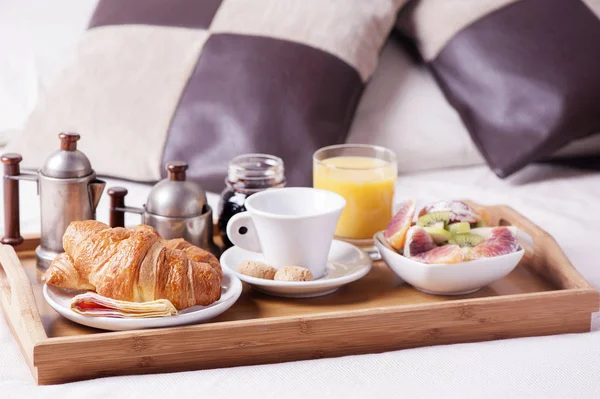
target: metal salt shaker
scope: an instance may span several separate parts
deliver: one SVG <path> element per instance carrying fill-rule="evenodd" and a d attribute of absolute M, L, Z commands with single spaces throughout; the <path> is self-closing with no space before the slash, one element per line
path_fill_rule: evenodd
<path fill-rule="evenodd" d="M 107 191 L 111 199 L 110 206 L 110 227 L 124 227 L 124 216 L 125 212 L 139 213 L 142 217 L 142 222 L 155 228 L 162 238 L 166 239 L 181 238 L 192 244 L 209 251 L 218 256 L 220 251 L 213 241 L 213 225 L 212 210 L 207 201 L 205 191 L 196 183 L 186 180 L 187 163 L 176 161 L 167 163 L 168 177 L 155 185 L 150 192 L 146 203 L 142 208 L 138 208 L 125 206 L 126 189 L 121 187 L 111 187 Z"/>
<path fill-rule="evenodd" d="M 69 224 L 73 221 L 96 219 L 95 211 L 105 186 L 105 182 L 97 178 L 87 157 L 77 149 L 77 141 L 81 138 L 77 133 L 60 133 L 61 146 L 59 150 L 50 155 L 41 170 L 34 173 L 20 172 L 19 164 L 23 158 L 18 154 L 11 153 L 2 155 L 1 160 L 4 165 L 4 200 L 5 234 L 1 241 L 5 244 L 18 245 L 23 241 L 20 231 L 19 204 L 19 180 L 29 180 L 37 182 L 40 199 L 41 231 L 40 244 L 36 249 L 37 265 L 45 270 L 59 253 L 63 252 L 62 238 Z"/>

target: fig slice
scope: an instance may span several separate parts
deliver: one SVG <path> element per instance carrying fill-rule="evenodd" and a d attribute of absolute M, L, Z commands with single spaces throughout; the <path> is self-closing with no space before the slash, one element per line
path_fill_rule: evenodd
<path fill-rule="evenodd" d="M 411 225 L 416 209 L 416 202 L 413 200 L 409 200 L 401 205 L 399 210 L 391 220 L 384 233 L 384 236 L 390 245 L 397 250 L 402 249 L 404 246 L 407 232 Z"/>
<path fill-rule="evenodd" d="M 472 260 L 483 258 L 495 257 L 512 253 L 519 249 L 519 244 L 513 232 L 508 227 L 497 227 L 491 229 L 491 233 L 485 241 L 473 247 L 469 253 L 469 258 Z"/>
<path fill-rule="evenodd" d="M 427 232 L 423 227 L 417 226 L 411 226 L 406 235 L 406 240 L 403 255 L 409 257 L 428 251 L 436 247 L 436 245 L 433 239 Z"/>
<path fill-rule="evenodd" d="M 475 234 L 481 236 L 487 240 L 488 239 L 492 236 L 492 234 L 496 229 L 501 228 L 505 228 L 509 230 L 514 235 L 516 235 L 519 229 L 515 226 L 501 226 L 499 227 L 480 227 L 473 229 L 469 230 L 471 234 Z"/>
<path fill-rule="evenodd" d="M 464 261 L 464 257 L 463 252 L 459 246 L 455 245 L 444 245 L 416 255 L 410 258 L 419 262 L 429 264 L 452 264 L 459 263 Z"/>
<path fill-rule="evenodd" d="M 474 209 L 463 201 L 441 201 L 425 206 L 419 213 L 420 217 L 427 214 L 442 212 L 450 212 L 449 224 L 450 223 L 466 222 L 476 224 L 480 219 L 480 217 Z"/>
<path fill-rule="evenodd" d="M 444 201 L 440 201 L 427 205 L 421 209 L 419 213 L 419 217 L 423 216 L 427 214 L 439 212 L 447 212 L 451 211 L 451 201 L 446 201 L 442 200 Z"/>

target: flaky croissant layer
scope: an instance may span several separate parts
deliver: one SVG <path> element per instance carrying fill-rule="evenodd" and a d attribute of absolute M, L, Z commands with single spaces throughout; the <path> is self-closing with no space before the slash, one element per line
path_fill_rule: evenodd
<path fill-rule="evenodd" d="M 144 302 L 159 299 L 168 299 L 178 310 L 197 305 L 208 305 L 218 300 L 221 294 L 222 272 L 220 264 L 214 255 L 190 244 L 182 239 L 163 240 L 151 226 L 139 225 L 133 229 L 111 228 L 102 222 L 88 220 L 72 222 L 67 229 L 63 237 L 63 246 L 65 251 L 54 260 L 42 278 L 47 284 L 69 289 L 92 290 L 103 296 L 123 301 Z"/>

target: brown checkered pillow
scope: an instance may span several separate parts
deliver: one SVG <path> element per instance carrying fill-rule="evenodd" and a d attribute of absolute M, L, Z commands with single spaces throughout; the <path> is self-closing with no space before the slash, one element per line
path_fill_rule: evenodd
<path fill-rule="evenodd" d="M 423 57 L 431 69 L 450 103 L 458 111 L 474 142 L 490 166 L 498 176 L 505 177 L 519 170 L 528 164 L 548 157 L 571 142 L 600 132 L 600 0 L 421 0 L 402 10 L 399 21 L 399 28 L 415 38 Z M 595 148 L 586 148 L 584 152 L 591 152 Z"/>
<path fill-rule="evenodd" d="M 162 165 L 168 160 L 186 160 L 190 165 L 190 176 L 214 191 L 222 187 L 228 160 L 241 153 L 256 152 L 272 153 L 284 158 L 289 182 L 294 185 L 310 183 L 311 153 L 319 147 L 344 141 L 364 84 L 376 67 L 379 51 L 393 24 L 402 0 L 184 0 L 100 0 L 85 37 L 53 86 L 31 115 L 24 132 L 10 146 L 10 150 L 23 153 L 24 167 L 37 168 L 56 145 L 56 134 L 61 131 L 78 131 L 81 135 L 80 148 L 88 155 L 99 174 L 141 181 L 157 181 L 164 172 Z"/>

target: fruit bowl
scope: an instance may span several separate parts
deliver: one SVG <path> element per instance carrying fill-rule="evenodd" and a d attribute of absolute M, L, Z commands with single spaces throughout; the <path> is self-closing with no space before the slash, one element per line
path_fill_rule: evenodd
<path fill-rule="evenodd" d="M 506 276 L 518 265 L 524 254 L 524 250 L 522 246 L 517 251 L 504 255 L 450 264 L 427 264 L 416 261 L 400 254 L 390 246 L 384 235 L 384 230 L 374 234 L 374 242 L 384 260 L 390 269 L 402 279 L 417 289 L 427 293 L 439 295 L 462 295 L 474 292 Z M 517 234 L 518 241 L 532 243 L 532 238 L 520 230 Z"/>

